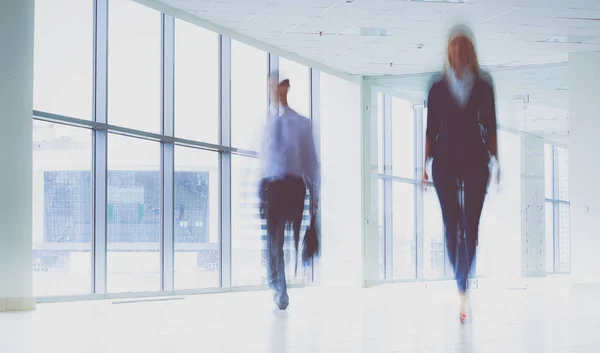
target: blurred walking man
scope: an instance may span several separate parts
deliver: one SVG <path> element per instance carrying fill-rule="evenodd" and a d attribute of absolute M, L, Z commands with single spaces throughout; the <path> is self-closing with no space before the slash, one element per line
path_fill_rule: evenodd
<path fill-rule="evenodd" d="M 261 183 L 260 187 L 261 205 L 261 215 L 266 218 L 268 235 L 267 244 L 267 274 L 270 287 L 274 291 L 273 296 L 275 304 L 282 310 L 288 309 L 289 301 L 287 290 L 283 247 L 286 225 L 290 224 L 293 228 L 295 238 L 298 239 L 299 235 L 307 187 L 311 195 L 313 211 L 317 208 L 318 202 L 320 175 L 314 140 L 310 120 L 300 115 L 288 106 L 287 97 L 291 82 L 287 79 L 280 80 L 277 72 L 270 74 L 269 85 L 271 96 L 271 107 L 263 138 L 260 155 L 261 169 Z"/>

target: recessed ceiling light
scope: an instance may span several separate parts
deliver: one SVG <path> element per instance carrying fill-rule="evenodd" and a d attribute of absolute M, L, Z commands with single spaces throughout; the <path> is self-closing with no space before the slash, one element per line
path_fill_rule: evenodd
<path fill-rule="evenodd" d="M 467 0 L 410 0 L 413 2 L 419 2 L 438 3 L 457 4 L 467 3 Z"/>
<path fill-rule="evenodd" d="M 559 43 L 581 44 L 587 41 L 597 38 L 598 37 L 592 36 L 574 36 L 558 35 L 554 35 L 556 36 L 552 36 L 545 40 L 539 42 L 558 43 Z"/>
<path fill-rule="evenodd" d="M 561 19 L 575 20 L 588 21 L 600 21 L 600 18 L 584 17 L 572 17 L 558 16 L 554 18 Z"/>
<path fill-rule="evenodd" d="M 387 36 L 390 34 L 387 29 L 383 28 L 360 27 L 351 27 L 339 33 L 342 35 L 349 35 L 370 36 Z"/>

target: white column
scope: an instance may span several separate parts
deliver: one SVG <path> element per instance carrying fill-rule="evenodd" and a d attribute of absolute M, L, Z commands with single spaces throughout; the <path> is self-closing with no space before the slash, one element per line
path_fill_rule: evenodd
<path fill-rule="evenodd" d="M 0 260 L 0 310 L 14 310 L 31 309 L 35 307 L 32 284 L 32 135 L 33 69 L 34 0 L 5 0 L 0 2 L 0 163 L 2 169 L 0 176 Z"/>
<path fill-rule="evenodd" d="M 600 189 L 597 184 L 600 177 L 600 165 L 598 161 L 598 139 L 600 135 L 600 102 L 598 98 L 600 94 L 600 53 L 587 53 L 569 55 L 570 127 L 569 160 L 570 164 L 571 238 L 571 267 L 572 277 L 575 282 L 589 282 L 600 283 L 600 213 Z"/>
<path fill-rule="evenodd" d="M 384 109 L 378 106 L 377 94 L 370 83 L 363 79 L 362 121 L 363 127 L 363 174 L 363 214 L 364 218 L 363 241 L 363 261 L 364 285 L 369 286 L 376 285 L 379 281 L 379 220 L 378 213 L 383 211 L 378 209 L 379 205 L 378 180 L 378 114 L 377 116 L 378 109 Z"/>
<path fill-rule="evenodd" d="M 361 85 L 357 77 L 356 83 L 322 73 L 320 77 L 321 98 L 320 135 L 322 185 L 321 190 L 321 231 L 322 249 L 319 265 L 319 281 L 321 286 L 330 287 L 364 287 L 363 264 L 363 227 L 364 223 L 363 210 L 362 132 Z"/>

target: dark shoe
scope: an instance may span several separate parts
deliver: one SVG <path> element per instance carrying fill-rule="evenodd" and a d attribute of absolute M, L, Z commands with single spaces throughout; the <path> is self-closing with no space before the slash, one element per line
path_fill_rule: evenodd
<path fill-rule="evenodd" d="M 289 305 L 289 297 L 287 293 L 285 292 L 281 293 L 279 292 L 275 292 L 273 296 L 274 301 L 277 306 L 280 310 L 286 310 Z"/>

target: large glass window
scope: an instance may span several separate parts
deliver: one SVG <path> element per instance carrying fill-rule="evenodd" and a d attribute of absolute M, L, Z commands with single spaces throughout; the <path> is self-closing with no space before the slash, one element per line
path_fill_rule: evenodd
<path fill-rule="evenodd" d="M 546 272 L 555 272 L 554 259 L 555 248 L 554 243 L 554 214 L 553 203 L 549 202 L 546 202 L 545 207 L 545 230 L 546 252 Z"/>
<path fill-rule="evenodd" d="M 290 89 L 288 95 L 288 102 L 291 108 L 301 115 L 310 118 L 310 68 L 284 58 L 279 59 L 280 74 L 290 79 Z"/>
<path fill-rule="evenodd" d="M 187 289 L 211 287 L 218 287 L 220 265 L 219 244 L 219 165 L 217 153 L 182 147 L 176 147 L 175 152 L 174 239 L 175 253 L 174 257 L 175 269 L 175 289 Z"/>
<path fill-rule="evenodd" d="M 87 294 L 91 293 L 92 277 L 92 160 L 91 146 L 92 142 L 92 135 L 90 130 L 37 121 L 33 123 L 33 218 L 32 222 L 33 232 L 33 250 L 34 292 L 35 296 L 45 296 Z"/>
<path fill-rule="evenodd" d="M 559 266 L 560 266 L 559 270 L 562 272 L 570 272 L 570 204 L 559 204 L 559 221 L 558 225 L 559 231 Z"/>
<path fill-rule="evenodd" d="M 379 248 L 379 277 L 381 280 L 385 280 L 385 219 L 384 214 L 385 210 L 384 205 L 384 195 L 383 184 L 384 182 L 381 178 L 378 182 L 378 198 L 379 202 L 378 219 L 378 226 Z"/>
<path fill-rule="evenodd" d="M 392 135 L 392 139 L 391 143 L 392 147 L 392 167 L 393 175 L 407 178 L 414 179 L 415 175 L 415 144 L 414 121 L 414 112 L 411 103 L 394 97 L 392 100 L 392 117 L 391 121 Z"/>
<path fill-rule="evenodd" d="M 160 196 L 161 192 L 160 181 L 160 143 L 117 135 L 110 135 L 108 142 L 108 161 L 107 248 L 107 277 L 108 293 L 155 291 L 160 290 L 160 241 L 161 219 Z"/>
<path fill-rule="evenodd" d="M 423 231 L 423 254 L 424 276 L 427 279 L 432 279 L 443 278 L 445 274 L 445 265 L 446 257 L 444 233 L 444 228 L 441 211 L 436 192 L 434 188 L 429 188 L 424 194 Z"/>
<path fill-rule="evenodd" d="M 568 150 L 563 147 L 559 147 L 547 144 L 545 147 L 545 165 L 546 195 L 546 240 L 547 272 L 570 272 L 570 213 L 569 190 L 569 173 Z"/>
<path fill-rule="evenodd" d="M 268 95 L 267 84 L 267 53 L 236 41 L 231 40 L 231 130 L 232 146 L 245 149 L 254 150 L 258 149 L 259 136 L 267 117 L 267 99 Z"/>
<path fill-rule="evenodd" d="M 35 296 L 97 295 L 165 291 L 185 291 L 234 286 L 266 284 L 266 223 L 260 219 L 257 199 L 258 169 L 256 154 L 267 115 L 268 94 L 267 87 L 269 57 L 290 80 L 289 104 L 299 113 L 311 119 L 311 68 L 264 52 L 130 0 L 35 0 L 34 110 L 42 112 L 33 116 L 33 263 Z M 294 277 L 294 246 L 292 234 L 287 234 L 284 249 L 288 283 L 301 283 L 312 278 L 312 268 Z M 307 196 L 301 233 L 305 232 L 309 217 Z M 60 123 L 44 122 L 45 113 L 52 113 Z M 163 127 L 172 125 L 175 139 Z M 76 126 L 71 118 L 83 119 Z M 72 16 L 63 17 L 65 7 Z M 205 150 L 205 142 L 215 146 Z M 221 243 L 232 246 L 223 249 Z M 239 150 L 232 153 L 231 145 Z"/>
<path fill-rule="evenodd" d="M 384 94 L 377 92 L 377 119 L 378 131 L 377 135 L 378 139 L 378 173 L 383 174 L 385 165 L 384 154 Z"/>
<path fill-rule="evenodd" d="M 218 144 L 219 122 L 219 38 L 217 34 L 181 20 L 175 20 L 175 105 L 174 109 L 175 115 L 175 135 L 182 138 Z"/>
<path fill-rule="evenodd" d="M 546 144 L 544 146 L 544 155 L 545 177 L 545 194 L 546 198 L 554 198 L 554 177 L 553 179 L 554 173 L 554 150 L 552 145 Z"/>
<path fill-rule="evenodd" d="M 108 76 L 108 120 L 109 124 L 157 133 L 160 132 L 161 100 L 161 13 L 130 0 L 109 0 Z"/>
<path fill-rule="evenodd" d="M 258 161 L 252 158 L 233 155 L 231 165 L 232 172 L 231 187 L 232 193 L 231 200 L 232 238 L 232 285 L 238 286 L 266 284 L 266 222 L 259 217 L 259 200 L 257 191 L 259 178 L 258 169 Z"/>
<path fill-rule="evenodd" d="M 35 2 L 35 23 L 34 78 L 34 109 L 81 119 L 91 119 L 92 115 L 93 63 L 93 13 L 93 0 L 44 0 Z M 65 16 L 65 9 L 68 9 L 69 16 Z"/>
<path fill-rule="evenodd" d="M 415 184 L 419 181 L 415 180 L 415 116 L 412 104 L 408 101 L 378 93 L 377 98 L 378 140 L 378 168 L 381 181 L 379 198 L 380 205 L 379 214 L 381 219 L 380 224 L 381 237 L 380 244 L 380 264 L 384 268 L 382 278 L 388 280 L 400 280 L 415 279 L 417 272 L 417 252 L 424 249 L 417 249 L 416 240 L 417 229 L 416 212 L 421 212 L 415 209 Z M 390 185 L 392 188 L 384 188 L 383 185 Z M 385 198 L 392 202 L 384 202 Z M 385 164 L 391 161 L 391 165 Z"/>
<path fill-rule="evenodd" d="M 558 198 L 561 200 L 569 200 L 569 167 L 568 150 L 564 148 L 557 148 L 557 152 L 558 177 Z"/>
<path fill-rule="evenodd" d="M 416 274 L 416 249 L 414 195 L 415 188 L 413 184 L 395 182 L 392 186 L 393 199 L 392 218 L 393 223 L 392 226 L 393 240 L 392 247 L 393 255 L 393 279 L 397 280 L 408 279 L 414 279 Z"/>

